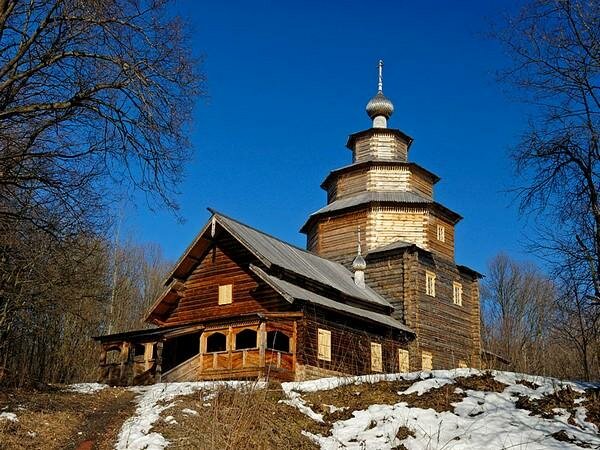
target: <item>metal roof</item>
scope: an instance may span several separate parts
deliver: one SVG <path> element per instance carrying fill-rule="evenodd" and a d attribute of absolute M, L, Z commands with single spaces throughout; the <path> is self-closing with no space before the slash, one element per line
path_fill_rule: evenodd
<path fill-rule="evenodd" d="M 237 221 L 213 210 L 209 209 L 213 213 L 217 223 L 237 239 L 263 262 L 267 265 L 275 265 L 285 270 L 333 288 L 346 295 L 366 302 L 393 309 L 392 305 L 368 286 L 361 288 L 354 283 L 353 274 L 341 264 L 325 259 L 307 251 L 294 246 Z"/>
<path fill-rule="evenodd" d="M 414 331 L 402 323 L 389 316 L 340 302 L 315 293 L 289 282 L 268 274 L 259 268 L 252 266 L 253 271 L 291 303 L 295 300 L 305 301 L 330 309 L 373 322 L 409 333 L 414 334 Z"/>
<path fill-rule="evenodd" d="M 365 203 L 374 202 L 398 202 L 405 203 L 426 204 L 433 203 L 432 199 L 412 191 L 368 191 L 337 200 L 314 212 L 311 216 L 330 212 L 348 208 Z"/>

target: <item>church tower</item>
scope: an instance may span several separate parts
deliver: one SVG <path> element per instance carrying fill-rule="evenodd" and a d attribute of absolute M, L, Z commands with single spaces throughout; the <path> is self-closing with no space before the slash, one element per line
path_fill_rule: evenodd
<path fill-rule="evenodd" d="M 412 370 L 466 366 L 479 367 L 481 362 L 479 284 L 480 274 L 464 266 L 455 264 L 454 239 L 455 225 L 462 219 L 460 215 L 434 200 L 434 186 L 441 178 L 408 159 L 413 139 L 399 129 L 388 128 L 388 122 L 394 111 L 393 103 L 383 94 L 383 61 L 379 61 L 378 92 L 367 102 L 366 111 L 372 122 L 371 128 L 350 135 L 346 144 L 352 153 L 352 164 L 329 172 L 321 186 L 327 193 L 327 205 L 310 215 L 301 231 L 306 234 L 308 250 L 320 256 L 343 264 L 354 271 L 356 285 L 368 285 L 394 305 L 393 317 L 403 322 L 417 333 L 407 356 Z M 356 237 L 360 229 L 359 256 L 357 265 Z"/>
<path fill-rule="evenodd" d="M 348 136 L 347 147 L 352 151 L 352 163 L 329 173 L 321 185 L 327 193 L 327 205 L 312 214 L 300 231 L 307 234 L 307 246 L 309 250 L 323 257 L 337 261 L 349 266 L 355 255 L 355 237 L 358 226 L 363 230 L 363 249 L 367 252 L 384 246 L 414 244 L 450 259 L 454 259 L 454 226 L 462 217 L 435 201 L 433 195 L 433 187 L 439 181 L 439 177 L 420 166 L 407 160 L 413 139 L 399 129 L 388 128 L 387 123 L 394 111 L 393 103 L 383 94 L 382 61 L 379 61 L 378 93 L 367 102 L 366 111 L 372 122 L 372 127 Z"/>

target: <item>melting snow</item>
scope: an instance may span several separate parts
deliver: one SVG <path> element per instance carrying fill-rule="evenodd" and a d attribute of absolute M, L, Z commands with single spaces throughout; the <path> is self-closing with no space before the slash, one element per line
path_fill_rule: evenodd
<path fill-rule="evenodd" d="M 0 420 L 5 420 L 14 422 L 18 422 L 19 421 L 16 415 L 16 414 L 9 412 L 4 412 L 0 413 Z"/>
<path fill-rule="evenodd" d="M 99 391 L 108 387 L 109 386 L 105 384 L 93 383 L 78 383 L 67 386 L 66 390 L 73 392 L 86 394 L 90 394 Z"/>
<path fill-rule="evenodd" d="M 575 425 L 569 424 L 569 411 L 557 409 L 555 419 L 543 419 L 515 406 L 518 395 L 526 395 L 532 398 L 538 398 L 568 386 L 578 392 L 583 392 L 589 385 L 507 372 L 492 372 L 495 379 L 509 385 L 502 393 L 468 390 L 463 392 L 466 396 L 462 401 L 454 404 L 454 410 L 439 413 L 432 409 L 423 409 L 412 407 L 401 401 L 393 405 L 370 405 L 367 409 L 353 412 L 353 418 L 333 423 L 330 436 L 315 435 L 306 431 L 302 432 L 323 449 L 390 449 L 402 444 L 409 450 L 426 449 L 502 449 L 509 448 L 533 450 L 564 449 L 581 449 L 574 443 L 564 442 L 553 439 L 552 434 L 563 431 L 568 437 L 600 449 L 600 437 L 594 424 L 585 421 L 585 408 L 580 406 L 575 409 Z M 472 369 L 459 369 L 448 371 L 417 372 L 406 374 L 392 374 L 373 376 L 330 378 L 294 383 L 284 383 L 283 388 L 289 398 L 286 402 L 317 421 L 322 422 L 323 416 L 314 412 L 302 397 L 302 393 L 326 390 L 345 385 L 397 380 L 416 380 L 414 384 L 401 394 L 416 393 L 421 395 L 428 391 L 454 382 L 454 378 L 461 376 L 477 375 L 482 373 Z M 416 435 L 400 441 L 396 436 L 400 427 L 408 427 Z M 535 390 L 516 382 L 524 380 L 537 384 Z"/>
<path fill-rule="evenodd" d="M 168 441 L 160 434 L 155 432 L 150 432 L 153 425 L 159 418 L 161 413 L 175 404 L 171 400 L 178 396 L 188 395 L 201 390 L 214 391 L 220 387 L 243 388 L 264 388 L 264 383 L 236 381 L 226 381 L 224 382 L 193 382 L 171 383 L 161 383 L 149 386 L 130 388 L 138 393 L 136 414 L 124 423 L 119 433 L 116 450 L 162 450 L 168 445 Z M 209 392 L 206 398 L 213 397 L 213 393 Z M 172 422 L 177 423 L 170 415 Z"/>

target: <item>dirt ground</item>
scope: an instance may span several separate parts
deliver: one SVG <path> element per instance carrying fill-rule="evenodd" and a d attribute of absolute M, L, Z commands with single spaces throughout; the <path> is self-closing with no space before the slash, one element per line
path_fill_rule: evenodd
<path fill-rule="evenodd" d="M 0 391 L 0 411 L 4 410 L 14 412 L 18 418 L 18 422 L 4 420 L 0 421 L 0 450 L 36 449 L 70 449 L 87 450 L 92 449 L 105 450 L 112 449 L 121 426 L 126 419 L 134 414 L 135 405 L 132 401 L 136 394 L 121 388 L 107 388 L 92 394 L 73 393 L 58 389 L 51 389 L 43 391 L 19 390 Z"/>

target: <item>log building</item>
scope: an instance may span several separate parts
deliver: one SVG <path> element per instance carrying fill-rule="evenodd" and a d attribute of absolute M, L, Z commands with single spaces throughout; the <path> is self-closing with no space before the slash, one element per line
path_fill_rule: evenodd
<path fill-rule="evenodd" d="M 101 344 L 100 380 L 113 384 L 142 384 L 160 381 L 269 378 L 283 380 L 298 380 L 321 376 L 481 366 L 479 273 L 454 262 L 454 228 L 462 216 L 435 201 L 433 189 L 440 178 L 407 158 L 413 139 L 400 130 L 386 127 L 394 106 L 383 94 L 380 62 L 378 92 L 366 105 L 373 127 L 349 136 L 347 146 L 352 153 L 352 163 L 329 173 L 321 186 L 327 193 L 327 205 L 309 216 L 301 231 L 307 235 L 307 250 L 298 248 L 211 209 L 212 216 L 165 280 L 165 288 L 144 319 L 157 327 L 94 338 Z"/>

